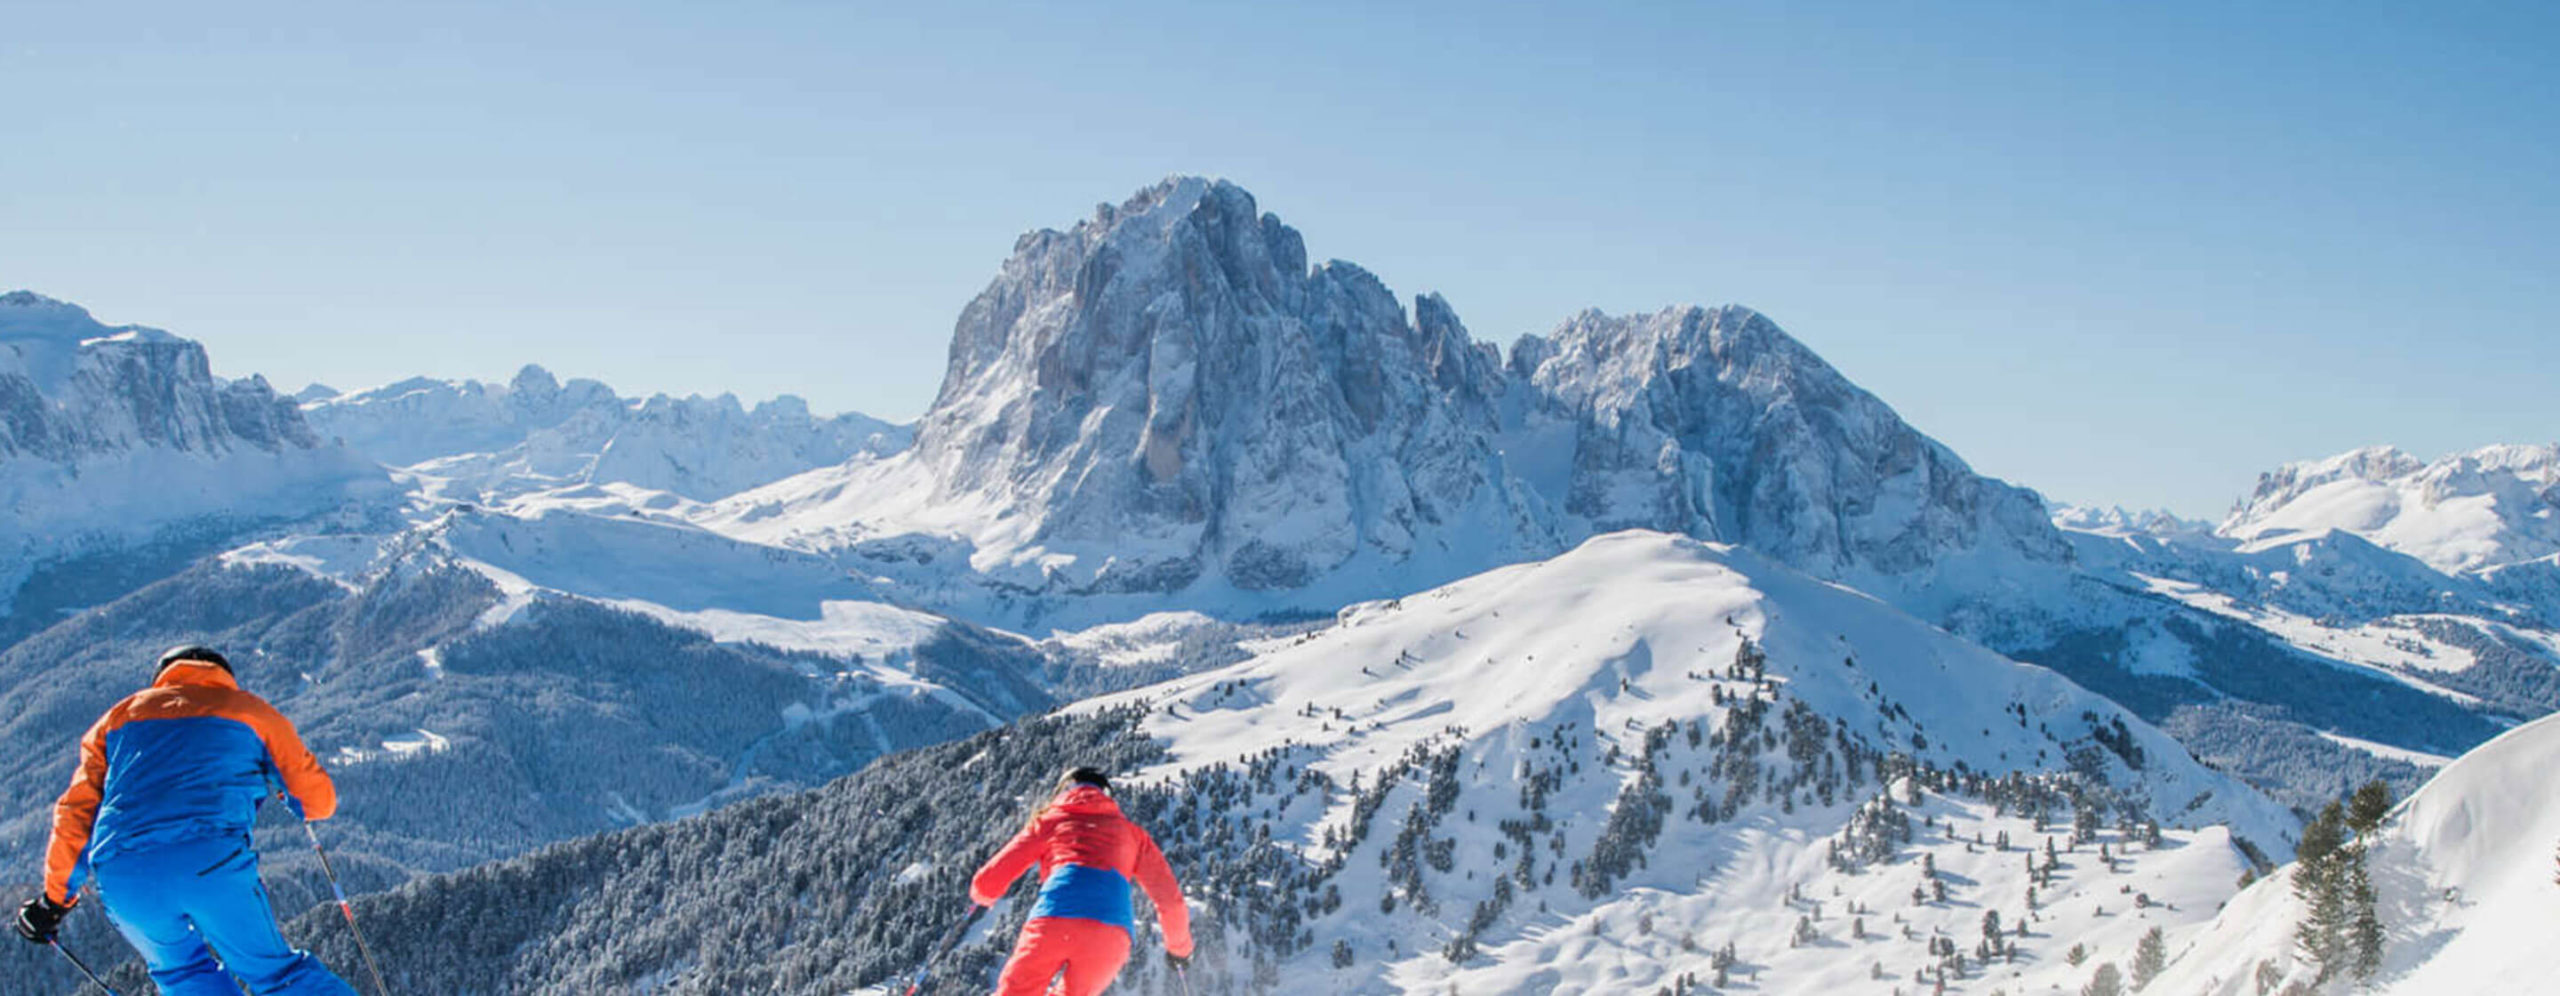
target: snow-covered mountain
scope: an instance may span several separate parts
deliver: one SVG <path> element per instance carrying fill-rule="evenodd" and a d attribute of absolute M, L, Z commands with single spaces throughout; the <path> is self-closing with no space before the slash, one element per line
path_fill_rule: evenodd
<path fill-rule="evenodd" d="M 34 869 L 47 815 L 86 723 L 146 679 L 148 661 L 171 643 L 222 645 L 255 689 L 287 709 L 348 790 L 342 858 L 359 888 L 519 853 L 540 844 L 821 782 L 885 754 L 969 734 L 1055 704 L 1040 684 L 1047 657 L 1028 641 L 877 603 L 830 561 L 707 533 L 666 512 L 689 501 L 660 487 L 724 491 L 904 441 L 904 431 L 855 416 L 818 420 L 790 399 L 744 411 L 733 398 L 624 400 L 587 381 L 562 386 L 532 369 L 508 386 L 420 384 L 329 401 L 312 391 L 311 418 L 422 462 L 399 474 L 321 430 L 262 380 L 213 378 L 205 348 L 156 329 L 103 326 L 77 307 L 21 291 L 0 298 L 0 610 L 0 697 L 0 867 Z M 278 894 L 307 900 L 306 882 Z"/>
<path fill-rule="evenodd" d="M 2128 509 L 2121 506 L 2100 507 L 2057 504 L 2049 508 L 2051 520 L 2057 528 L 2070 532 L 2080 532 L 2115 537 L 2146 537 L 2162 539 L 2200 538 L 2211 535 L 2216 527 L 2210 522 L 2183 518 L 2165 509 Z"/>
<path fill-rule="evenodd" d="M 2560 444 L 2491 446 L 2426 463 L 2396 448 L 2376 447 L 2285 466 L 2265 475 L 2219 527 L 2219 533 L 2252 548 L 2302 536 L 2342 530 L 2409 556 L 2449 575 L 2560 557 Z"/>
<path fill-rule="evenodd" d="M 2036 988 L 2067 973 L 2060 956 L 2072 943 L 2205 916 L 2246 862 L 2233 837 L 2275 848 L 2291 830 L 2289 815 L 2237 780 L 2202 767 L 2164 733 L 2049 671 L 2005 660 L 1866 597 L 1785 568 L 1756 552 L 1644 531 L 1602 535 L 1551 561 L 1506 568 L 1417 595 L 1347 608 L 1337 628 L 1233 666 L 1075 707 L 1097 711 L 1139 701 L 1158 707 L 1142 725 L 1171 755 L 1146 774 L 1169 779 L 1253 760 L 1354 789 L 1348 794 L 1277 791 L 1269 837 L 1318 867 L 1344 870 L 1300 888 L 1326 890 L 1326 912 L 1307 918 L 1316 944 L 1282 962 L 1283 991 L 1504 993 L 1650 991 L 1685 974 L 1713 979 L 1716 948 L 1731 942 L 1756 989 L 1775 992 L 1891 991 L 1949 963 L 1921 952 L 1924 942 L 1952 937 L 1986 985 Z M 2070 877 L 2032 900 L 2020 864 L 2046 831 L 2032 804 L 1996 788 L 2072 771 L 2114 802 L 2087 802 L 2098 825 L 2183 827 L 2137 862 L 2125 836 L 2108 838 L 2126 866 L 2098 870 L 2081 844 Z M 1983 966 L 1975 953 L 1985 909 L 2039 926 L 2017 959 Z M 1911 893 L 1935 876 L 1962 883 L 1954 900 L 1914 901 Z M 1906 841 L 1877 829 L 1894 812 L 1925 827 Z M 1755 735 L 1773 754 L 1737 764 L 1737 742 Z M 1404 816 L 1392 839 L 1367 825 L 1379 813 Z M 1331 960 L 1337 941 L 1352 951 L 1352 972 Z M 1823 921 L 1797 941 L 1798 917 Z"/>
<path fill-rule="evenodd" d="M 620 833 L 405 887 L 359 904 L 380 953 L 422 989 L 540 994 L 617 991 L 845 993 L 914 968 L 960 910 L 965 880 L 1067 762 L 1128 772 L 1116 794 L 1164 845 L 1187 883 L 1201 944 L 1187 983 L 1198 993 L 1577 993 L 1744 987 L 1769 993 L 1908 992 L 1944 977 L 1956 991 L 2039 991 L 2077 975 L 2072 947 L 2129 945 L 2144 929 L 2205 921 L 2250 863 L 2242 838 L 2280 849 L 2291 818 L 2242 783 L 2199 765 L 2159 731 L 2051 672 L 1996 657 L 1877 602 L 1737 548 L 1631 531 L 1405 598 L 1347 608 L 1334 628 L 1264 645 L 1249 660 L 885 762 L 822 789 Z M 979 992 L 1029 903 L 1017 898 L 939 964 L 933 993 Z M 1122 986 L 1136 993 L 1175 992 L 1145 936 Z M 484 957 L 451 957 L 458 922 Z M 488 915 L 526 907 L 557 911 L 547 918 Z M 353 956 L 342 940 L 322 934 L 323 953 Z"/>
<path fill-rule="evenodd" d="M 100 577 L 146 582 L 160 575 L 147 566 L 199 556 L 246 529 L 331 513 L 362 515 L 392 492 L 378 467 L 313 433 L 295 406 L 257 377 L 226 381 L 212 375 L 202 346 L 154 328 L 103 325 L 78 306 L 24 290 L 0 295 L 0 506 L 0 617 L 14 608 L 41 613 L 113 597 L 119 591 L 97 591 Z M 14 635 L 26 628 L 14 622 L 0 627 Z"/>
<path fill-rule="evenodd" d="M 1444 576 L 1549 551 L 1554 539 L 1504 470 L 1494 444 L 1501 371 L 1491 350 L 1475 345 L 1445 308 L 1426 298 L 1413 321 L 1376 277 L 1339 261 L 1309 268 L 1301 238 L 1234 185 L 1187 178 L 1165 182 L 1066 231 L 1025 235 L 997 278 L 961 313 L 941 391 L 906 454 L 884 462 L 822 471 L 730 499 L 714 525 L 758 540 L 900 558 L 914 545 L 950 546 L 990 584 L 1037 594 L 1295 591 L 1348 568 L 1381 578 L 1416 560 Z"/>
<path fill-rule="evenodd" d="M 2497 996 L 2547 992 L 2560 971 L 2560 951 L 2547 943 L 2560 922 L 2560 889 L 2552 880 L 2554 846 L 2560 843 L 2560 806 L 2544 788 L 2560 757 L 2560 717 L 2548 717 L 2520 727 L 2454 761 L 2395 811 L 2369 846 L 2368 868 L 2386 941 L 2371 992 L 2409 995 L 2453 993 Z M 2180 954 L 2156 984 L 2165 991 L 2213 996 L 2253 996 L 2274 991 L 2261 977 L 2280 985 L 2312 977 L 2293 933 L 2308 910 L 2293 886 L 2299 865 L 2288 865 L 2232 899 L 2218 917 L 2173 936 L 2172 950 Z"/>
<path fill-rule="evenodd" d="M 419 378 L 345 395 L 316 386 L 302 393 L 302 411 L 315 429 L 391 466 L 408 468 L 437 490 L 457 499 L 487 501 L 565 485 L 625 483 L 697 500 L 710 500 L 815 468 L 903 450 L 911 430 L 855 413 L 816 418 L 800 398 L 787 396 L 746 408 L 734 395 L 625 398 L 595 380 L 573 379 L 564 384 L 539 366 L 526 366 L 506 385 Z"/>
<path fill-rule="evenodd" d="M 923 604 L 995 618 L 1121 618 L 1162 608 L 1325 611 L 1348 600 L 1413 590 L 1500 564 L 1551 555 L 1596 532 L 1639 526 L 1746 544 L 1824 577 L 1920 593 L 1948 562 L 2061 564 L 2069 551 L 2033 494 L 1979 476 L 1762 317 L 1743 308 L 1677 308 L 1642 317 L 1576 316 L 1549 336 L 1522 338 L 1505 363 L 1493 347 L 1474 342 L 1445 301 L 1424 295 L 1407 311 L 1375 276 L 1342 261 L 1309 267 L 1302 238 L 1233 184 L 1185 177 L 1164 181 L 1068 230 L 1032 232 L 959 320 L 942 389 L 907 454 L 808 473 L 720 502 L 704 523 L 746 539 L 849 554 Z"/>
<path fill-rule="evenodd" d="M 960 318 L 942 391 L 906 454 L 823 469 L 676 513 L 726 535 L 833 556 L 885 598 L 1006 629 L 1082 628 L 1172 610 L 1239 619 L 1306 616 L 1549 555 L 1611 529 L 1644 528 L 1739 544 L 1823 579 L 1848 584 L 2010 656 L 2054 667 L 2123 701 L 2267 786 L 2312 769 L 2412 783 L 2423 771 L 2321 736 L 2433 755 L 2459 753 L 2499 728 L 2471 710 L 2521 717 L 2560 705 L 2560 684 L 2538 684 L 2539 653 L 2500 628 L 2533 625 L 2492 611 L 2560 570 L 2529 562 L 2449 603 L 2432 568 L 2345 534 L 2253 549 L 2163 516 L 2050 513 L 2035 493 L 1981 476 L 1759 314 L 1741 307 L 1673 308 L 1634 317 L 1587 312 L 1500 355 L 1471 339 L 1446 301 L 1426 294 L 1404 307 L 1370 274 L 1338 261 L 1309 267 L 1301 238 L 1229 183 L 1176 177 L 1065 231 L 1033 232 Z M 2337 638 L 2323 624 L 2344 614 L 2360 621 L 2428 612 L 2451 617 Z M 2504 663 L 2441 683 L 2411 669 L 2427 653 L 2440 663 L 2488 655 Z M 2325 782 L 2287 800 L 2306 804 L 2329 793 Z"/>
<path fill-rule="evenodd" d="M 1527 461 L 1565 461 L 1566 475 L 1529 473 L 1566 514 L 1565 532 L 1574 538 L 1622 528 L 1660 529 L 1749 546 L 1792 567 L 1891 596 L 1920 594 L 1954 561 L 1993 571 L 2015 564 L 2055 565 L 2069 556 L 2035 493 L 1975 474 L 1955 453 L 1906 424 L 1888 405 L 1852 383 L 1765 317 L 1742 307 L 1687 308 L 1640 316 L 1576 315 L 1548 337 L 1525 337 L 1511 350 L 1510 365 L 1529 411 L 1515 421 L 1506 449 Z"/>

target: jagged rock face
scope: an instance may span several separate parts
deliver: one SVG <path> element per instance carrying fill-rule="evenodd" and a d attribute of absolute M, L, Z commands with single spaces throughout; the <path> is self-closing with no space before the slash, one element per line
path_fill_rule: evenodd
<path fill-rule="evenodd" d="M 0 296 L 0 505 L 0 614 L 10 613 L 32 577 L 44 581 L 49 612 L 80 606 L 88 568 L 60 566 L 77 557 L 109 553 L 139 544 L 201 545 L 248 527 L 347 509 L 389 490 L 380 470 L 314 434 L 293 401 L 274 392 L 261 377 L 225 381 L 212 376 L 203 346 L 152 328 L 105 326 L 76 306 L 22 290 Z M 27 621 L 0 619 L 0 632 Z"/>
<path fill-rule="evenodd" d="M 1250 589 L 1295 587 L 1370 550 L 1393 562 L 1414 554 L 1434 528 L 1464 521 L 1497 523 L 1493 546 L 1517 546 L 1536 529 L 1503 477 L 1491 444 L 1500 368 L 1436 298 L 1422 298 L 1411 321 L 1381 281 L 1339 261 L 1309 270 L 1301 238 L 1234 185 L 1181 178 L 1158 186 L 1065 232 L 1041 231 L 1022 238 L 1000 276 L 960 316 L 940 397 L 918 429 L 914 458 L 929 468 L 937 490 L 1005 505 L 1031 540 L 1055 548 L 1110 545 L 1113 560 L 1077 584 L 1099 590 L 1170 590 L 1208 576 Z"/>
<path fill-rule="evenodd" d="M 146 447 L 215 455 L 238 450 L 312 449 L 320 445 L 292 402 L 275 394 L 261 378 L 224 382 L 213 377 L 202 346 L 151 328 L 103 326 L 80 307 L 20 290 L 0 297 L 0 458 L 23 457 L 69 463 L 93 455 Z"/>
<path fill-rule="evenodd" d="M 1948 449 L 1923 435 L 1757 312 L 1731 306 L 1675 308 L 1644 316 L 1576 315 L 1548 338 L 1525 338 L 1513 351 L 1512 372 L 1533 395 L 1537 417 L 1567 420 L 1576 426 L 1570 476 L 1562 485 L 1562 506 L 1578 533 L 1649 527 L 1743 544 L 1828 579 L 1861 572 L 1891 576 L 1919 573 L 1950 553 L 1994 548 L 2057 563 L 2069 555 L 2034 493 L 1977 475 Z"/>
<path fill-rule="evenodd" d="M 801 399 L 787 396 L 746 408 L 733 396 L 623 398 L 598 380 L 572 379 L 564 384 L 539 366 L 526 366 L 506 385 L 418 378 L 348 395 L 317 391 L 302 407 L 318 429 L 379 460 L 455 481 L 467 493 L 491 499 L 568 483 L 624 482 L 705 501 L 862 454 L 883 455 L 904 448 L 907 430 L 856 413 L 816 418 Z"/>
<path fill-rule="evenodd" d="M 879 466 L 830 469 L 737 497 L 709 520 L 757 540 L 854 551 L 868 563 L 932 588 L 911 566 L 960 556 L 1002 596 L 1191 591 L 1206 606 L 1233 589 L 1351 598 L 1414 590 L 1493 566 L 1549 556 L 1594 533 L 1640 527 L 1751 545 L 1818 576 L 1901 591 L 1927 587 L 1944 558 L 1982 553 L 2062 564 L 2071 556 L 2033 493 L 1981 478 L 1765 319 L 1744 309 L 1677 309 L 1639 318 L 1581 314 L 1550 336 L 1522 338 L 1506 366 L 1496 348 L 1475 342 L 1445 300 L 1423 295 L 1407 313 L 1379 279 L 1345 262 L 1308 267 L 1300 236 L 1228 183 L 1175 178 L 1066 231 L 1033 232 L 958 322 L 945 381 L 908 454 Z"/>

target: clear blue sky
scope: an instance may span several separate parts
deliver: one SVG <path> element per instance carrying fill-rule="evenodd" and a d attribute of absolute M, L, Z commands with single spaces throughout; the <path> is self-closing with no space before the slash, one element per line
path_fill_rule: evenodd
<path fill-rule="evenodd" d="M 950 322 L 1026 229 L 1063 226 L 1170 172 L 1228 176 L 1306 234 L 1312 255 L 1359 261 L 1403 294 L 1444 292 L 1479 337 L 1506 343 L 1582 309 L 1736 302 L 1760 308 L 1983 470 L 2071 499 L 2219 514 L 2262 468 L 2373 442 L 2423 453 L 2560 436 L 2560 15 L 2548 4 L 1672 4 L 1541 10 L 1486 4 L 845 5 L 841 4 L 9 4 L 0 25 L 0 289 L 26 287 L 206 341 L 221 372 L 355 388 L 411 375 L 503 377 L 528 360 L 634 391 L 800 393 L 820 408 L 912 418 L 938 385 Z"/>

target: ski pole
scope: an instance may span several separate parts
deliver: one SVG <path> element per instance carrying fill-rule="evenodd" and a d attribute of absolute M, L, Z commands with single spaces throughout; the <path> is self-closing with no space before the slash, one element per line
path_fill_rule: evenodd
<path fill-rule="evenodd" d="M 378 996 L 390 996 L 390 991 L 361 931 L 351 905 L 340 883 L 312 822 L 305 820 L 303 826 L 310 841 L 319 857 L 324 873 L 332 889 L 336 902 L 349 926 L 360 953 L 375 983 Z"/>
<path fill-rule="evenodd" d="M 956 946 L 967 930 L 976 924 L 987 912 L 989 907 L 973 905 L 972 911 L 963 921 L 950 930 L 938 944 L 912 979 L 902 996 L 915 996 L 929 980 L 933 961 L 943 956 Z"/>
<path fill-rule="evenodd" d="M 1180 988 L 1184 996 L 1191 996 L 1192 991 L 1187 980 L 1187 970 L 1185 966 L 1179 963 L 1174 966 Z"/>
<path fill-rule="evenodd" d="M 90 982 L 110 996 L 120 996 L 113 988 L 109 986 L 80 959 L 60 943 L 58 938 L 47 937 L 47 944 L 69 961 Z"/>

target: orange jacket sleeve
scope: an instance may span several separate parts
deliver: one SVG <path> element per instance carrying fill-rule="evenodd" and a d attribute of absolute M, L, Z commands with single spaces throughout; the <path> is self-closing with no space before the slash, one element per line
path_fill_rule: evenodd
<path fill-rule="evenodd" d="M 107 768 L 104 747 L 107 719 L 103 717 L 83 737 L 80 744 L 80 763 L 67 788 L 56 802 L 46 857 L 44 895 L 59 905 L 70 906 L 76 902 L 77 875 L 93 831 L 96 814 L 102 797 Z"/>
<path fill-rule="evenodd" d="M 1188 910 L 1177 880 L 1156 842 L 1144 830 L 1133 822 L 1129 827 L 1137 835 L 1140 846 L 1136 870 L 1137 881 L 1156 908 L 1168 954 L 1187 959 L 1194 951 Z"/>
<path fill-rule="evenodd" d="M 973 902 L 980 906 L 993 906 L 1025 871 L 1035 864 L 1045 849 L 1047 831 L 1044 822 L 1035 819 L 994 855 L 974 876 L 970 889 Z"/>
<path fill-rule="evenodd" d="M 333 782 L 301 739 L 292 723 L 267 702 L 244 694 L 249 701 L 241 716 L 260 736 L 285 787 L 299 804 L 302 818 L 313 821 L 326 820 L 333 816 L 337 807 L 337 797 Z"/>

